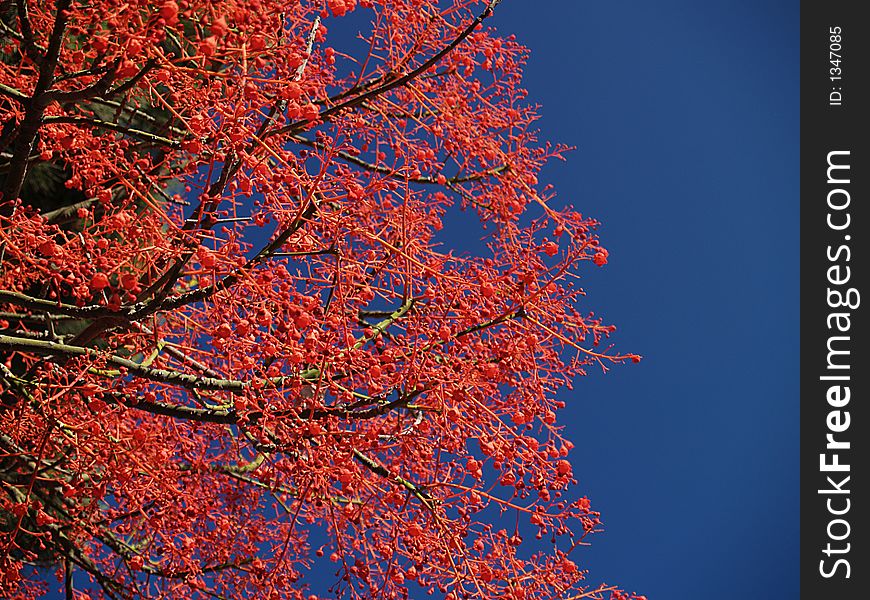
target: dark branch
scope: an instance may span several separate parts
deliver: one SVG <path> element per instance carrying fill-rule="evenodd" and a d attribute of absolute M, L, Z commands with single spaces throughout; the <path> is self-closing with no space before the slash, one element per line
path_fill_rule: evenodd
<path fill-rule="evenodd" d="M 319 118 L 325 122 L 334 115 L 372 99 L 380 96 L 398 87 L 403 86 L 424 73 L 452 51 L 470 35 L 476 27 L 492 14 L 495 7 L 501 0 L 491 0 L 483 12 L 474 19 L 457 37 L 441 50 L 416 68 L 403 75 L 387 81 L 354 97 L 340 103 L 319 113 Z M 266 137 L 295 132 L 307 127 L 307 121 L 297 121 L 267 133 Z"/>
<path fill-rule="evenodd" d="M 149 72 L 156 67 L 157 63 L 156 59 L 150 58 L 136 74 L 124 83 L 109 91 L 103 96 L 108 98 L 125 93 L 131 89 Z"/>
<path fill-rule="evenodd" d="M 21 104 L 25 104 L 30 98 L 18 90 L 14 88 L 7 86 L 3 84 L 0 84 L 0 94 L 9 98 L 15 100 Z"/>
<path fill-rule="evenodd" d="M 227 289 L 239 281 L 243 273 L 248 272 L 280 249 L 290 236 L 297 231 L 317 213 L 317 204 L 312 198 L 305 210 L 290 225 L 263 248 L 243 266 L 223 278 L 214 284 L 201 288 L 162 301 L 161 309 L 169 310 L 209 298 L 219 291 Z"/>
<path fill-rule="evenodd" d="M 440 182 L 437 177 L 428 176 L 412 177 L 407 177 L 393 169 L 366 161 L 345 151 L 339 150 L 334 154 L 345 161 L 370 171 L 386 175 L 404 181 L 421 184 L 434 184 L 448 186 L 482 180 L 488 177 L 500 175 L 510 170 L 508 165 L 502 165 L 481 172 L 463 176 L 456 176 L 448 178 Z M 304 137 L 300 135 L 292 135 L 291 140 L 302 145 L 322 150 L 328 149 L 325 144 Z"/>
<path fill-rule="evenodd" d="M 143 303 L 137 304 L 125 307 L 118 311 L 113 311 L 103 306 L 93 305 L 80 307 L 64 303 L 36 298 L 17 292 L 5 290 L 0 290 L 0 304 L 11 304 L 25 309 L 44 312 L 53 315 L 62 315 L 84 319 L 105 317 L 118 319 L 124 321 L 129 321 L 136 317 L 141 316 L 141 311 L 147 306 Z"/>
<path fill-rule="evenodd" d="M 131 374 L 157 382 L 198 390 L 234 391 L 239 392 L 250 386 L 249 382 L 237 380 L 211 378 L 163 369 L 153 369 L 119 356 L 106 354 L 95 349 L 42 340 L 35 340 L 4 335 L 0 335 L 0 348 L 50 357 L 58 356 L 73 357 L 89 357 L 102 360 L 109 365 L 125 369 Z"/>
<path fill-rule="evenodd" d="M 404 488 L 420 500 L 427 509 L 434 511 L 436 501 L 424 490 L 417 485 L 399 476 L 393 475 L 390 471 L 373 459 L 363 454 L 358 450 L 354 448 L 353 453 L 355 459 L 369 470 L 374 473 Z"/>
<path fill-rule="evenodd" d="M 114 80 L 119 64 L 116 60 L 116 63 L 96 82 L 91 85 L 79 90 L 71 91 L 62 91 L 56 90 L 47 92 L 45 95 L 49 101 L 55 101 L 63 103 L 72 103 L 91 98 L 105 95 Z"/>
<path fill-rule="evenodd" d="M 28 102 L 13 148 L 12 158 L 3 191 L 4 206 L 0 214 L 11 213 L 10 203 L 18 198 L 27 172 L 28 162 L 44 112 L 50 100 L 45 94 L 52 84 L 69 16 L 68 9 L 72 0 L 56 0 L 56 15 L 47 50 L 39 65 L 39 75 L 32 98 Z M 19 18 L 23 1 L 19 0 Z"/>
<path fill-rule="evenodd" d="M 48 116 L 43 119 L 43 123 L 64 123 L 80 125 L 86 125 L 118 132 L 124 135 L 159 145 L 174 148 L 180 147 L 180 142 L 156 135 L 149 132 L 94 118 L 75 116 Z"/>
<path fill-rule="evenodd" d="M 44 59 L 43 50 L 38 47 L 35 41 L 35 37 L 29 17 L 29 13 L 27 5 L 27 0 L 16 0 L 18 19 L 21 33 L 20 39 L 25 55 L 37 65 L 41 65 Z"/>

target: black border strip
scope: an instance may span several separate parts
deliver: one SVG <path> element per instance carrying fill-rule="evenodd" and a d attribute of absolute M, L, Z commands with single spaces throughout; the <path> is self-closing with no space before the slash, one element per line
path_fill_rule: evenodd
<path fill-rule="evenodd" d="M 870 477 L 866 464 L 870 451 L 867 444 L 870 367 L 866 362 L 870 343 L 866 313 L 870 310 L 869 261 L 866 244 L 870 231 L 870 130 L 870 99 L 867 82 L 870 77 L 870 23 L 859 16 L 860 2 L 802 1 L 801 6 L 801 399 L 801 591 L 805 598 L 868 598 L 868 562 L 867 502 Z"/>

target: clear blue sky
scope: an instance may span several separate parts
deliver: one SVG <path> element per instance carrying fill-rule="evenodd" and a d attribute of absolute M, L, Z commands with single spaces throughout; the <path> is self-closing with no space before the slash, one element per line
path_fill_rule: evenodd
<path fill-rule="evenodd" d="M 565 163 L 551 165 L 540 180 L 556 184 L 561 197 L 604 223 L 600 236 L 611 252 L 609 265 L 586 276 L 587 306 L 619 326 L 615 339 L 620 350 L 643 353 L 644 362 L 577 383 L 564 418 L 577 445 L 573 455 L 582 490 L 603 513 L 606 529 L 582 555 L 595 580 L 603 579 L 659 599 L 798 598 L 799 279 L 799 5 L 793 1 L 537 1 L 504 0 L 491 23 L 533 49 L 525 80 L 531 100 L 543 104 L 542 137 L 578 146 Z"/>

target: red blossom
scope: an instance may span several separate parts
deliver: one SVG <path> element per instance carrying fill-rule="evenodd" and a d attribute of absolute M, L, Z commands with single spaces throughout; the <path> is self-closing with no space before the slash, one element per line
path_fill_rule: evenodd
<path fill-rule="evenodd" d="M 210 32 L 215 36 L 219 38 L 224 36 L 228 33 L 229 29 L 227 22 L 225 17 L 219 17 L 213 21 L 210 27 Z"/>
<path fill-rule="evenodd" d="M 164 19 L 168 25 L 172 25 L 178 22 L 179 5 L 173 0 L 167 0 L 161 4 L 159 11 L 160 17 Z"/>
<path fill-rule="evenodd" d="M 99 273 L 94 274 L 90 281 L 89 285 L 91 292 L 99 292 L 108 287 L 110 283 L 108 278 L 106 274 L 98 272 Z"/>
<path fill-rule="evenodd" d="M 200 54 L 206 57 L 210 57 L 214 55 L 217 49 L 218 45 L 218 41 L 216 35 L 211 35 L 201 40 L 198 46 Z"/>

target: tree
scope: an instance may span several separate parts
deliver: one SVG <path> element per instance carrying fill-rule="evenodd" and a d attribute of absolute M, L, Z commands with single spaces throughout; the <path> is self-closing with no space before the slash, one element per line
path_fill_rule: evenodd
<path fill-rule="evenodd" d="M 592 219 L 556 204 L 551 190 L 536 181 L 541 166 L 566 148 L 538 143 L 533 126 L 537 111 L 519 85 L 527 49 L 483 26 L 499 2 L 414 0 L 216 0 L 101 2 L 7 0 L 2 3 L 0 271 L 0 374 L 4 386 L 0 422 L 0 588 L 6 596 L 32 599 L 47 589 L 55 571 L 71 599 L 84 586 L 107 598 L 308 598 L 309 567 L 328 570 L 334 597 L 404 598 L 416 587 L 445 598 L 629 598 L 614 587 L 587 584 L 571 553 L 600 523 L 588 500 L 572 495 L 573 469 L 555 413 L 564 405 L 554 393 L 590 368 L 640 359 L 600 345 L 614 328 L 579 310 L 579 270 L 608 261 Z M 443 221 L 455 206 L 476 214 L 487 235 L 486 253 L 459 256 L 444 247 Z M 364 31 L 356 40 L 329 33 L 329 29 Z"/>

